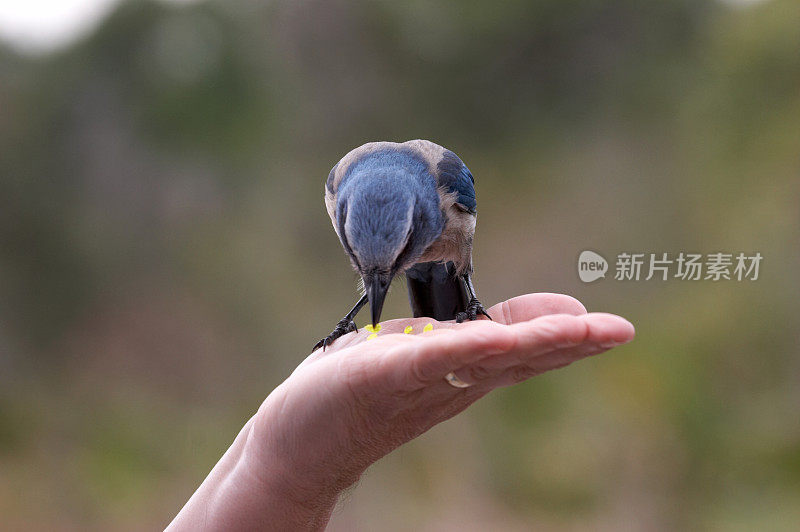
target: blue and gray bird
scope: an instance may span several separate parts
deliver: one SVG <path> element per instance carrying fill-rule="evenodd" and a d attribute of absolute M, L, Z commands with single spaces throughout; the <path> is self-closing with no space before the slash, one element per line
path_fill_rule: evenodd
<path fill-rule="evenodd" d="M 454 319 L 458 322 L 476 319 L 479 314 L 488 315 L 476 296 L 472 281 L 472 249 L 476 220 L 476 201 L 473 175 L 455 153 L 427 140 L 412 140 L 403 143 L 387 142 L 368 143 L 349 152 L 331 170 L 325 186 L 325 203 L 335 230 L 352 264 L 363 280 L 364 295 L 327 337 L 319 341 L 314 348 L 325 347 L 344 334 L 357 330 L 353 317 L 369 301 L 373 327 L 379 323 L 386 294 L 394 276 L 406 274 L 411 307 L 414 317 L 425 316 L 440 320 Z"/>

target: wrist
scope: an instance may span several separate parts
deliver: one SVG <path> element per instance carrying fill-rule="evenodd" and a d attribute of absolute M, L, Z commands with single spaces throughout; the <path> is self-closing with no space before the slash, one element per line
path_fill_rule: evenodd
<path fill-rule="evenodd" d="M 270 394 L 257 413 L 244 445 L 243 459 L 249 461 L 250 467 L 264 482 L 285 493 L 300 504 L 314 504 L 320 500 L 336 499 L 339 493 L 355 483 L 367 467 L 379 457 L 364 451 L 365 445 L 359 445 L 359 431 L 350 428 L 341 414 L 325 403 L 317 404 L 310 414 L 295 416 L 287 415 L 286 401 L 296 399 L 287 399 L 283 384 Z"/>
<path fill-rule="evenodd" d="M 271 464 L 255 458 L 249 447 L 253 424 L 251 420 L 238 436 L 235 442 L 167 528 L 171 531 L 216 529 L 225 530 L 283 530 L 294 531 L 323 530 L 337 501 L 338 491 L 325 488 L 313 490 L 306 489 L 279 464 Z"/>
<path fill-rule="evenodd" d="M 324 530 L 339 496 L 339 491 L 325 485 L 314 485 L 296 478 L 280 464 L 272 463 L 265 463 L 260 459 L 255 460 L 249 453 L 245 452 L 233 472 L 237 482 L 241 482 L 254 496 L 256 504 L 264 506 L 263 511 L 265 515 L 272 515 L 272 523 L 280 522 L 288 530 Z"/>
<path fill-rule="evenodd" d="M 341 490 L 336 483 L 327 481 L 320 477 L 303 474 L 288 462 L 270 454 L 261 444 L 254 445 L 251 433 L 232 471 L 229 484 L 241 486 L 239 490 L 250 506 L 265 517 L 264 523 L 272 528 L 291 530 L 323 530 L 328 522 Z"/>

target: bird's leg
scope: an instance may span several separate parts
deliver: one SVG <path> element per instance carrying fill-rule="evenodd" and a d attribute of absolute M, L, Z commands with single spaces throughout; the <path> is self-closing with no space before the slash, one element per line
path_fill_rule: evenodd
<path fill-rule="evenodd" d="M 324 351 L 327 346 L 332 344 L 339 337 L 350 332 L 358 330 L 353 318 L 369 300 L 366 294 L 361 297 L 361 298 L 347 314 L 346 316 L 339 321 L 331 333 L 326 337 L 322 339 L 312 348 L 312 352 L 321 347 L 322 347 Z"/>
<path fill-rule="evenodd" d="M 478 314 L 482 314 L 491 320 L 491 318 L 486 311 L 476 296 L 470 273 L 465 273 L 461 276 L 465 284 L 469 300 L 466 308 L 464 312 L 460 312 L 456 314 L 456 322 L 460 323 L 466 320 L 471 321 L 477 319 Z"/>

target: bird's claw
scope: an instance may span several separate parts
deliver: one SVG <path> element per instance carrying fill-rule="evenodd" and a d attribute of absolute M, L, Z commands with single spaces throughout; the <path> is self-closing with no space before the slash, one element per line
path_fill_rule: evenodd
<path fill-rule="evenodd" d="M 483 315 L 490 319 L 492 319 L 488 314 L 481 303 L 477 298 L 472 298 L 469 302 L 464 312 L 457 313 L 455 318 L 457 323 L 461 323 L 465 321 L 472 321 L 476 320 L 478 315 Z"/>
<path fill-rule="evenodd" d="M 322 347 L 324 353 L 324 351 L 327 346 L 329 346 L 338 338 L 350 332 L 357 331 L 357 327 L 354 321 L 348 318 L 344 318 L 339 321 L 331 333 L 326 337 L 322 339 L 312 348 L 312 352 L 316 351 L 318 348 Z"/>

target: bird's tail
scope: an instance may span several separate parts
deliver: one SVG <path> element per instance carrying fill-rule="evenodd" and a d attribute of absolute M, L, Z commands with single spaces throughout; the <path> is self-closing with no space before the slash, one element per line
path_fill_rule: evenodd
<path fill-rule="evenodd" d="M 453 263 L 426 262 L 417 264 L 406 271 L 407 282 L 410 304 L 414 317 L 429 317 L 440 321 L 455 319 L 456 314 L 465 310 L 469 299 L 466 286 L 462 278 L 455 274 L 456 270 Z"/>

